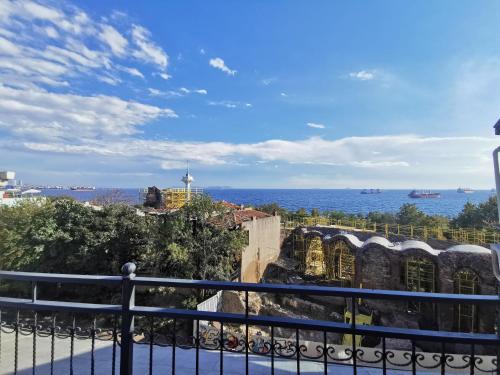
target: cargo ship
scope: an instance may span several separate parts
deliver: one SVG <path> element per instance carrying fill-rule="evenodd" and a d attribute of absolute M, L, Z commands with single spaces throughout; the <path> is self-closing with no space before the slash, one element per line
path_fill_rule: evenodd
<path fill-rule="evenodd" d="M 464 193 L 468 194 L 475 193 L 473 192 L 475 191 L 470 188 L 463 188 L 459 187 L 457 190 L 457 193 Z"/>
<path fill-rule="evenodd" d="M 89 187 L 83 186 L 73 186 L 69 188 L 71 189 L 69 190 L 78 191 L 93 191 L 97 189 L 93 186 L 87 186 Z"/>
<path fill-rule="evenodd" d="M 438 193 L 429 191 L 423 191 L 413 190 L 407 195 L 411 198 L 440 198 L 442 194 Z"/>

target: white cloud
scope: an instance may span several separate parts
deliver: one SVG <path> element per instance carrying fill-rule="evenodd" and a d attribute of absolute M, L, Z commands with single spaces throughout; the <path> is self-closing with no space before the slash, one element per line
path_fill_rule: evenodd
<path fill-rule="evenodd" d="M 130 135 L 140 132 L 139 127 L 148 122 L 161 117 L 176 117 L 176 113 L 169 109 L 156 107 L 105 95 L 91 96 L 52 93 L 41 89 L 26 90 L 16 89 L 0 85 L 0 111 L 2 115 L 0 122 L 0 128 L 22 139 L 49 139 L 55 141 L 65 140 L 69 142 L 79 141 L 83 138 L 115 137 L 122 135 Z"/>
<path fill-rule="evenodd" d="M 320 129 L 324 129 L 326 127 L 324 126 L 326 125 L 317 123 L 309 122 L 307 124 L 308 127 Z"/>
<path fill-rule="evenodd" d="M 354 79 L 362 81 L 366 81 L 375 79 L 375 73 L 376 72 L 372 71 L 361 70 L 361 71 L 349 73 L 349 77 Z"/>
<path fill-rule="evenodd" d="M 148 88 L 150 95 L 154 96 L 175 97 L 181 97 L 193 94 L 207 95 L 207 90 L 203 89 L 190 89 L 183 87 L 182 87 L 177 90 L 162 91 L 157 89 L 152 88 Z"/>
<path fill-rule="evenodd" d="M 281 92 L 280 95 L 280 96 L 284 97 L 288 97 L 288 96 L 285 92 Z"/>
<path fill-rule="evenodd" d="M 127 67 L 121 66 L 117 68 L 133 76 L 140 77 L 140 78 L 144 78 L 144 76 L 138 69 L 134 68 Z"/>
<path fill-rule="evenodd" d="M 121 56 L 125 53 L 128 42 L 115 28 L 109 25 L 102 25 L 100 35 L 99 33 L 99 38 L 103 41 L 108 44 L 114 54 Z"/>
<path fill-rule="evenodd" d="M 167 67 L 168 61 L 168 56 L 163 49 L 158 46 L 150 39 L 151 33 L 145 28 L 139 25 L 134 24 L 132 27 L 132 41 L 140 48 L 132 53 L 134 56 L 147 62 L 150 62 L 159 65 L 164 71 Z"/>
<path fill-rule="evenodd" d="M 211 106 L 220 106 L 228 108 L 251 108 L 253 104 L 244 102 L 225 100 L 221 100 L 223 101 L 208 101 L 207 104 Z"/>
<path fill-rule="evenodd" d="M 229 75 L 233 76 L 238 72 L 235 70 L 233 70 L 228 67 L 225 63 L 224 60 L 218 57 L 217 58 L 213 58 L 209 60 L 209 65 L 217 69 L 219 69 Z"/>
<path fill-rule="evenodd" d="M 200 52 L 201 55 L 205 55 L 206 53 L 205 49 L 203 48 L 201 48 L 199 52 Z"/>
<path fill-rule="evenodd" d="M 260 81 L 261 84 L 265 86 L 267 86 L 277 81 L 277 78 L 275 77 L 268 77 L 270 78 L 265 78 Z"/>
<path fill-rule="evenodd" d="M 351 137 L 334 140 L 327 140 L 317 137 L 294 141 L 280 140 L 276 139 L 250 144 L 241 143 L 237 144 L 220 142 L 185 142 L 142 140 L 135 139 L 108 141 L 104 142 L 93 140 L 84 145 L 73 146 L 68 148 L 56 143 L 43 145 L 47 150 L 65 152 L 92 152 L 110 155 L 126 155 L 132 157 L 140 157 L 149 156 L 158 160 L 184 161 L 189 155 L 202 164 L 227 164 L 240 158 L 251 158 L 260 163 L 271 162 L 282 162 L 294 164 L 357 167 L 366 169 L 391 168 L 397 174 L 397 168 L 407 168 L 411 166 L 418 173 L 436 174 L 458 167 L 474 170 L 480 170 L 482 165 L 490 166 L 489 154 L 496 141 L 493 137 L 422 137 L 414 135 L 393 136 Z M 34 148 L 36 143 L 30 143 L 30 148 Z M 437 154 L 434 150 L 441 150 Z M 432 164 L 434 168 L 427 168 Z"/>
<path fill-rule="evenodd" d="M 118 77 L 121 72 L 144 78 L 138 67 L 123 67 L 125 58 L 128 66 L 130 62 L 152 64 L 160 71 L 156 73 L 166 80 L 170 77 L 167 72 L 168 57 L 164 50 L 153 42 L 151 33 L 141 25 L 127 24 L 127 20 L 121 20 L 117 26 L 109 23 L 110 18 L 102 17 L 98 20 L 91 19 L 87 14 L 76 7 L 64 2 L 57 3 L 46 0 L 36 2 L 28 0 L 0 1 L 0 82 L 11 84 L 14 73 L 17 77 L 18 86 L 38 85 L 42 83 L 53 82 L 59 84 L 77 76 L 84 76 L 115 84 L 121 81 Z"/>

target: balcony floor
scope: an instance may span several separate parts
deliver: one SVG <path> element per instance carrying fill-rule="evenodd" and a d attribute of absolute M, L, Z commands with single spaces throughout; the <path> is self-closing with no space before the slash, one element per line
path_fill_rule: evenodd
<path fill-rule="evenodd" d="M 90 373 L 91 359 L 91 339 L 75 340 L 73 367 L 75 375 Z M 95 375 L 111 375 L 112 343 L 108 341 L 95 341 Z M 14 334 L 2 333 L 1 337 L 0 374 L 12 374 L 14 367 Z M 18 374 L 27 375 L 32 373 L 33 336 L 19 336 Z M 70 340 L 57 338 L 55 342 L 54 374 L 69 374 L 70 354 Z M 50 374 L 50 338 L 37 337 L 37 357 L 36 374 L 42 375 Z M 172 347 L 155 347 L 153 352 L 154 374 L 166 374 L 171 373 L 172 354 Z M 176 347 L 176 374 L 195 374 L 195 349 L 184 350 Z M 220 373 L 219 365 L 220 355 L 218 351 L 200 350 L 200 374 L 209 375 Z M 245 374 L 245 354 L 224 352 L 224 374 Z M 148 374 L 149 354 L 149 345 L 134 345 L 134 374 Z M 250 374 L 271 374 L 271 357 L 249 355 L 249 362 Z M 296 359 L 288 359 L 276 358 L 275 363 L 275 374 L 296 374 Z M 323 374 L 323 363 L 301 360 L 301 374 Z M 350 375 L 354 373 L 352 366 L 347 365 L 329 364 L 327 373 L 338 375 Z M 358 375 L 382 375 L 382 370 L 378 368 L 358 367 Z M 407 375 L 411 372 L 400 370 L 387 370 L 392 375 Z M 119 349 L 117 345 L 117 370 L 119 359 Z M 417 371 L 421 374 L 429 374 L 429 371 Z"/>

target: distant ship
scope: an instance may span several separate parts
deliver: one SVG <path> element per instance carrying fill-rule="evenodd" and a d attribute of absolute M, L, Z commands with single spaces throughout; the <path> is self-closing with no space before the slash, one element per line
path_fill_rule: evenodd
<path fill-rule="evenodd" d="M 378 194 L 383 192 L 379 189 L 363 189 L 361 192 L 361 194 Z"/>
<path fill-rule="evenodd" d="M 407 195 L 411 198 L 439 198 L 441 197 L 440 193 L 437 193 L 429 191 L 423 191 L 413 190 Z"/>
<path fill-rule="evenodd" d="M 465 194 L 475 193 L 473 192 L 475 191 L 470 188 L 463 188 L 459 187 L 457 190 L 457 193 L 467 193 Z"/>
<path fill-rule="evenodd" d="M 69 188 L 71 189 L 69 190 L 78 191 L 93 191 L 97 189 L 93 186 L 87 186 L 89 187 L 81 186 L 73 186 Z"/>

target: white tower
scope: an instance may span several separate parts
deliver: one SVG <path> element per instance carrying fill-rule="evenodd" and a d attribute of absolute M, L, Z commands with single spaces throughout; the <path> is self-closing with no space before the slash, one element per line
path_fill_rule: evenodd
<path fill-rule="evenodd" d="M 194 179 L 189 173 L 189 160 L 187 163 L 187 167 L 186 174 L 182 177 L 181 181 L 185 184 L 186 192 L 186 197 L 187 201 L 190 201 L 191 195 L 191 184 L 194 180 Z"/>

